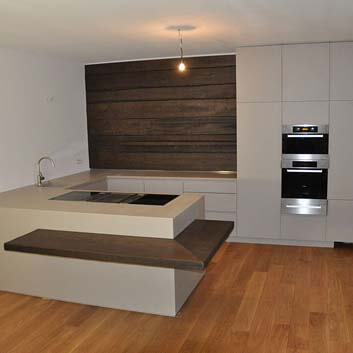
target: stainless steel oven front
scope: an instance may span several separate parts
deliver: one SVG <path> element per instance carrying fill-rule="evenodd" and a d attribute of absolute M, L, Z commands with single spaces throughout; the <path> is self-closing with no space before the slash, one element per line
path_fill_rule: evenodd
<path fill-rule="evenodd" d="M 293 155 L 282 158 L 282 201 L 281 210 L 282 214 L 319 215 L 327 215 L 327 184 L 329 161 L 327 155 Z"/>
<path fill-rule="evenodd" d="M 284 125 L 282 129 L 282 154 L 284 158 L 288 155 L 298 154 L 305 155 L 328 155 L 329 145 L 328 125 L 312 125 L 305 124 L 301 125 Z"/>

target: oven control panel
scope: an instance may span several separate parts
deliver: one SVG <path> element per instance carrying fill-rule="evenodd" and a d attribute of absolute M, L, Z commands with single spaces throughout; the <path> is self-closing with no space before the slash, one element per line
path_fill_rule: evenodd
<path fill-rule="evenodd" d="M 313 133 L 318 132 L 318 126 L 293 126 L 293 133 Z"/>

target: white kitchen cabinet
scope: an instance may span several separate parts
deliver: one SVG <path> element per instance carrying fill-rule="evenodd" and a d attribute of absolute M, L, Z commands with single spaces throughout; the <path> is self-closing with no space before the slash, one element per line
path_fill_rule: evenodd
<path fill-rule="evenodd" d="M 108 186 L 108 190 L 110 191 L 114 191 L 132 193 L 137 193 L 144 192 L 144 185 L 143 180 L 139 179 L 125 178 L 108 178 L 107 180 Z"/>
<path fill-rule="evenodd" d="M 315 101 L 317 102 L 284 102 L 283 105 L 283 117 L 282 115 L 283 124 L 291 125 L 292 124 L 329 124 L 329 103 L 327 100 L 326 102 L 320 101 L 321 102 Z"/>
<path fill-rule="evenodd" d="M 333 101 L 330 105 L 331 110 L 330 123 L 330 132 L 329 139 L 330 148 L 329 152 L 330 156 L 330 166 L 328 176 L 328 199 L 340 199 L 353 200 L 353 117 L 353 101 Z"/>
<path fill-rule="evenodd" d="M 237 190 L 237 235 L 241 237 L 266 238 L 280 238 L 281 188 L 281 103 L 238 103 L 237 132 L 238 153 Z"/>
<path fill-rule="evenodd" d="M 235 212 L 236 208 L 236 195 L 234 194 L 225 194 L 207 193 L 203 193 L 203 194 L 205 198 L 205 210 L 208 211 L 229 212 Z"/>
<path fill-rule="evenodd" d="M 284 45 L 282 49 L 283 81 L 283 101 L 316 101 L 329 100 L 329 43 L 319 43 L 317 44 Z"/>
<path fill-rule="evenodd" d="M 326 216 L 293 215 L 282 215 L 281 220 L 281 237 L 282 239 L 302 241 L 326 241 Z"/>
<path fill-rule="evenodd" d="M 228 193 L 232 194 L 236 193 L 236 183 L 235 179 L 215 180 L 202 180 L 188 180 L 184 181 L 184 192 L 203 193 L 203 192 L 210 193 Z"/>
<path fill-rule="evenodd" d="M 327 228 L 327 240 L 335 241 L 348 242 L 353 243 L 353 201 L 335 200 L 329 200 L 328 205 Z"/>
<path fill-rule="evenodd" d="M 332 100 L 353 100 L 353 42 L 339 42 L 330 44 L 330 68 L 331 82 L 330 89 L 331 87 L 330 98 Z"/>
<path fill-rule="evenodd" d="M 281 101 L 281 46 L 263 46 L 261 47 L 255 47 L 241 48 L 237 49 L 237 98 L 238 102 L 276 102 Z"/>
<path fill-rule="evenodd" d="M 182 194 L 183 192 L 183 181 L 179 180 L 161 179 L 145 179 L 144 182 L 144 189 L 146 193 L 156 193 L 177 194 Z"/>

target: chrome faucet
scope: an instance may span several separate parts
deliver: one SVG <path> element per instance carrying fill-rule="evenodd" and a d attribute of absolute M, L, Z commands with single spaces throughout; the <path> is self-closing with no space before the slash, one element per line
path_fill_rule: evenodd
<path fill-rule="evenodd" d="M 43 156 L 45 157 L 40 158 L 38 162 L 38 169 L 37 182 L 37 186 L 42 186 L 43 182 L 45 179 L 45 178 L 41 171 L 40 165 L 43 160 L 49 160 L 51 163 L 53 167 L 55 167 L 55 163 L 54 163 L 53 159 L 47 156 Z"/>

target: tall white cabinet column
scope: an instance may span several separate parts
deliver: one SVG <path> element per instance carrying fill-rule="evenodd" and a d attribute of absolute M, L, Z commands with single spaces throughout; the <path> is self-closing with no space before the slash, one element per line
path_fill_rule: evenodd
<path fill-rule="evenodd" d="M 330 76 L 331 80 L 330 91 L 330 159 L 331 163 L 329 172 L 328 187 L 328 196 L 327 239 L 330 240 L 348 242 L 353 243 L 353 140 L 352 136 L 353 130 L 353 67 L 352 63 L 353 57 L 353 42 L 330 43 Z"/>
<path fill-rule="evenodd" d="M 267 46 L 263 47 L 243 48 L 237 49 L 237 153 L 238 157 L 237 178 L 237 236 L 244 238 L 270 238 L 275 239 L 280 237 L 280 211 L 281 171 L 280 167 L 281 149 L 281 46 Z"/>

